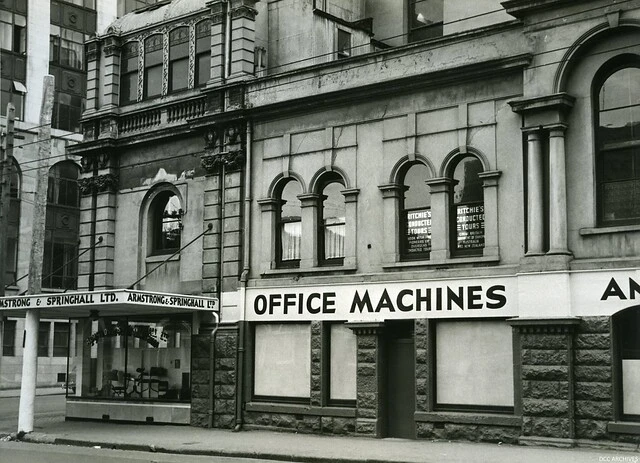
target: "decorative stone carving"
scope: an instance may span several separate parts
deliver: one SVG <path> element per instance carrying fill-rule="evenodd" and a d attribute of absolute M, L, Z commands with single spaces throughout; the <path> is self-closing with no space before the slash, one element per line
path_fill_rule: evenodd
<path fill-rule="evenodd" d="M 117 122 L 115 118 L 107 118 L 100 121 L 100 133 L 99 138 L 117 138 L 118 132 Z"/>
<path fill-rule="evenodd" d="M 109 173 L 110 174 L 105 174 L 96 176 L 83 178 L 79 180 L 79 185 L 82 195 L 88 195 L 94 192 L 101 193 L 109 192 L 114 194 L 117 190 L 119 179 L 117 175 Z"/>
<path fill-rule="evenodd" d="M 106 57 L 117 55 L 120 51 L 120 42 L 117 37 L 113 36 L 109 36 L 104 39 L 103 44 L 103 52 Z"/>
<path fill-rule="evenodd" d="M 239 150 L 237 151 L 232 151 L 216 154 L 206 154 L 201 157 L 201 165 L 208 173 L 212 173 L 216 172 L 224 165 L 226 169 L 230 171 L 242 169 L 246 158 L 243 150 Z"/>
<path fill-rule="evenodd" d="M 98 56 L 98 45 L 97 41 L 91 41 L 87 43 L 86 48 L 86 53 L 87 61 L 93 61 L 97 60 Z"/>
<path fill-rule="evenodd" d="M 223 164 L 226 169 L 233 170 L 242 169 L 245 159 L 244 122 L 236 122 L 225 125 L 215 125 L 209 128 L 205 134 L 205 154 L 201 158 L 201 165 L 210 173 L 217 171 Z"/>

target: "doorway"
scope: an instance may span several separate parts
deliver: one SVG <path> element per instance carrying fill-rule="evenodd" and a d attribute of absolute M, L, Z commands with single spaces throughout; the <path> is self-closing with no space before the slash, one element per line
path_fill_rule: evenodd
<path fill-rule="evenodd" d="M 386 389 L 387 393 L 386 420 L 387 437 L 393 437 L 415 439 L 416 430 L 414 417 L 415 407 L 415 360 L 414 337 L 414 324 L 413 320 L 389 321 L 385 325 L 387 358 Z"/>

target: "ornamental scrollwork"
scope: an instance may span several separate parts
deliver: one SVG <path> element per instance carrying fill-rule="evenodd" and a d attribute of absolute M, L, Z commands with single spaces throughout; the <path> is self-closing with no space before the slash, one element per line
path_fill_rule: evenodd
<path fill-rule="evenodd" d="M 114 193 L 117 191 L 119 178 L 114 174 L 104 174 L 101 175 L 83 178 L 79 180 L 79 185 L 82 195 L 88 195 L 94 193 L 103 193 L 107 192 Z"/>

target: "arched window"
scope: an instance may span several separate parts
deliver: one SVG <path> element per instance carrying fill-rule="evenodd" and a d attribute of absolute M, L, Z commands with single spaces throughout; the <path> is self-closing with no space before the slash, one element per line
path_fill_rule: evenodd
<path fill-rule="evenodd" d="M 163 36 L 160 34 L 155 34 L 145 40 L 144 45 L 145 49 L 144 62 L 144 98 L 149 98 L 162 95 L 163 62 L 163 55 L 162 51 L 163 43 Z"/>
<path fill-rule="evenodd" d="M 321 265 L 342 265 L 345 254 L 344 247 L 344 242 L 346 229 L 345 225 L 346 209 L 344 196 L 341 192 L 344 188 L 341 177 L 336 174 L 329 174 L 320 182 L 321 206 L 319 209 L 319 221 L 320 232 L 318 237 L 319 261 Z"/>
<path fill-rule="evenodd" d="M 622 393 L 619 401 L 620 407 L 618 412 L 622 420 L 640 421 L 640 404 L 637 399 L 637 393 L 640 389 L 640 338 L 638 334 L 640 327 L 640 307 L 631 307 L 613 316 L 613 324 L 614 334 L 619 385 L 618 390 Z"/>
<path fill-rule="evenodd" d="M 479 175 L 483 170 L 482 162 L 474 156 L 466 156 L 459 159 L 452 169 L 452 175 L 453 183 L 451 203 L 451 244 L 452 254 L 457 256 L 474 255 L 482 254 L 484 246 L 484 206 L 483 183 Z"/>
<path fill-rule="evenodd" d="M 594 91 L 596 122 L 598 214 L 599 223 L 603 225 L 620 225 L 640 222 L 640 58 L 630 67 L 627 61 L 624 66 L 611 67 L 602 78 L 596 80 Z"/>
<path fill-rule="evenodd" d="M 151 203 L 150 208 L 151 240 L 151 254 L 159 254 L 172 253 L 180 248 L 181 243 L 182 221 L 183 211 L 179 197 L 173 191 L 167 190 L 157 194 Z"/>
<path fill-rule="evenodd" d="M 187 27 L 179 27 L 171 31 L 169 35 L 169 92 L 174 92 L 187 89 L 188 85 L 189 61 L 188 55 L 189 45 L 189 35 Z"/>
<path fill-rule="evenodd" d="M 64 161 L 54 165 L 49 171 L 45 237 L 43 264 L 43 276 L 42 285 L 46 288 L 75 289 L 77 282 L 77 259 L 79 232 L 79 211 L 80 199 L 78 185 L 79 168 L 72 162 Z"/>
<path fill-rule="evenodd" d="M 136 41 L 126 43 L 123 47 L 121 60 L 120 95 L 120 104 L 126 104 L 137 102 L 138 81 L 138 55 L 139 53 L 137 40 Z"/>
<path fill-rule="evenodd" d="M 196 24 L 195 67 L 195 87 L 204 86 L 210 77 L 211 57 L 211 20 L 205 20 Z"/>
<path fill-rule="evenodd" d="M 4 284 L 9 285 L 15 283 L 17 279 L 17 264 L 20 221 L 20 175 L 18 165 L 14 160 L 9 166 L 11 170 L 10 175 L 9 207 L 6 249 L 6 259 Z"/>
<path fill-rule="evenodd" d="M 404 174 L 402 182 L 404 192 L 402 203 L 400 219 L 401 247 L 401 254 L 403 259 L 428 259 L 431 248 L 431 212 L 430 189 L 425 182 L 430 174 L 428 169 L 423 163 L 415 163 L 410 165 Z"/>
<path fill-rule="evenodd" d="M 297 181 L 292 180 L 284 184 L 279 195 L 279 207 L 277 221 L 277 228 L 278 232 L 276 238 L 278 243 L 277 256 L 277 263 L 279 267 L 298 267 L 300 260 L 300 250 L 302 230 L 301 225 L 301 206 L 298 197 L 302 192 L 300 185 Z"/>

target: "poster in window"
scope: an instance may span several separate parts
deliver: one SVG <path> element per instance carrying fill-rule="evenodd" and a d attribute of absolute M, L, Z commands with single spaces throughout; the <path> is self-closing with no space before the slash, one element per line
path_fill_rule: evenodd
<path fill-rule="evenodd" d="M 405 249 L 407 254 L 422 254 L 430 252 L 431 246 L 431 210 L 428 208 L 414 209 L 410 211 L 406 211 L 406 232 L 405 241 L 406 245 Z"/>
<path fill-rule="evenodd" d="M 459 205 L 456 207 L 457 249 L 462 250 L 466 250 L 479 249 L 484 247 L 484 207 L 481 203 L 474 205 Z"/>

